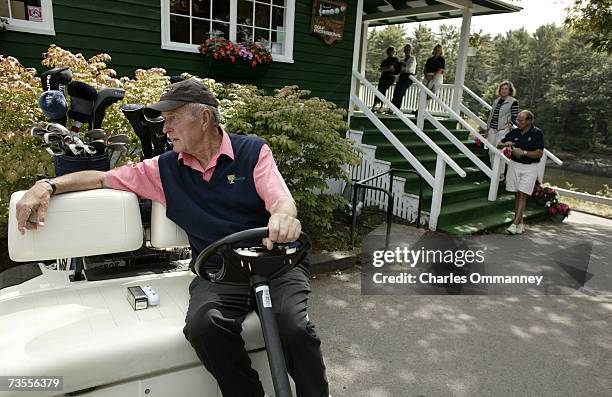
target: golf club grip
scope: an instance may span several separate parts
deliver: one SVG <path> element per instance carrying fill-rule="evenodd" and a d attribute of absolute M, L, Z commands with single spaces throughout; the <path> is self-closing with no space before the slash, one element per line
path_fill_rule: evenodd
<path fill-rule="evenodd" d="M 276 397 L 292 397 L 290 385 L 286 367 L 284 355 L 277 322 L 273 310 L 269 292 L 269 283 L 260 283 L 253 285 L 256 300 L 268 358 Z"/>

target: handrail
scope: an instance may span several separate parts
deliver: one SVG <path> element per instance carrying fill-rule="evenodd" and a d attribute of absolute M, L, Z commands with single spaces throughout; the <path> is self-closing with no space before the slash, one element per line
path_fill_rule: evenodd
<path fill-rule="evenodd" d="M 487 103 L 470 89 L 464 85 L 463 88 L 465 92 L 466 92 L 481 104 L 485 108 L 490 111 L 492 110 L 492 106 Z M 563 165 L 563 161 L 557 157 L 551 152 L 545 148 L 543 153 L 554 162 L 558 165 Z M 467 114 L 471 116 L 468 112 L 465 111 L 463 112 Z M 486 128 L 486 125 L 482 128 Z"/>
<path fill-rule="evenodd" d="M 474 99 L 478 102 L 489 111 L 492 109 L 491 105 L 490 105 L 466 86 L 464 84 L 463 86 L 463 90 L 466 92 Z"/>
<path fill-rule="evenodd" d="M 446 163 L 459 175 L 462 177 L 466 176 L 465 171 L 445 152 L 430 138 L 424 133 L 394 105 L 373 86 L 373 85 L 357 72 L 353 69 L 353 75 L 368 89 L 375 93 L 375 94 L 391 111 L 426 143 L 437 155 L 441 156 Z M 429 184 L 433 186 L 433 182 Z M 356 99 L 361 102 L 357 97 Z M 405 147 L 403 144 L 400 145 Z"/>
<path fill-rule="evenodd" d="M 386 171 L 359 181 L 354 180 L 352 195 L 352 220 L 350 230 L 350 244 L 352 248 L 354 244 L 354 231 L 356 227 L 357 210 L 356 212 L 358 191 L 360 188 L 380 191 L 387 195 L 388 199 L 387 206 L 387 228 L 385 242 L 385 249 L 387 249 L 391 230 L 391 221 L 393 210 L 393 180 L 395 172 L 401 172 L 414 173 L 419 179 L 419 190 L 417 214 L 416 223 L 416 227 L 419 228 L 421 215 L 422 177 L 419 173 L 413 170 L 391 168 Z M 366 183 L 372 180 L 380 178 L 388 173 L 390 178 L 389 184 L 389 188 L 385 189 L 381 187 L 367 185 Z"/>
<path fill-rule="evenodd" d="M 414 83 L 429 96 L 441 106 L 458 122 L 469 131 L 476 136 L 477 139 L 482 142 L 485 147 L 491 152 L 491 150 L 503 161 L 507 164 L 511 161 L 504 156 L 502 152 L 494 146 L 472 127 L 460 116 L 447 105 L 435 94 L 417 79 L 413 76 L 410 76 Z"/>
<path fill-rule="evenodd" d="M 460 110 L 471 118 L 477 123 L 479 127 L 486 131 L 487 128 L 487 123 L 482 120 L 474 113 L 462 103 L 460 105 Z"/>
<path fill-rule="evenodd" d="M 551 152 L 547 149 L 545 148 L 543 153 L 555 163 L 558 165 L 563 165 L 563 161 L 561 160 L 557 157 Z"/>
<path fill-rule="evenodd" d="M 425 115 L 426 119 L 442 132 L 443 135 L 452 143 L 467 157 L 483 172 L 490 178 L 492 170 L 480 159 L 470 150 L 455 136 L 443 125 L 437 120 L 428 112 Z"/>
<path fill-rule="evenodd" d="M 399 140 L 371 111 L 355 94 L 350 98 L 356 106 L 357 105 L 372 122 L 394 146 L 400 153 L 423 177 L 429 185 L 433 187 L 434 183 L 434 178 L 431 174 L 409 150 Z"/>

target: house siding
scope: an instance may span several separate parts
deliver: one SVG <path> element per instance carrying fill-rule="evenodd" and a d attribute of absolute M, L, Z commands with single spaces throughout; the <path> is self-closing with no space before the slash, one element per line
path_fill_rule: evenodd
<path fill-rule="evenodd" d="M 42 35 L 8 31 L 0 32 L 0 54 L 14 56 L 26 67 L 36 67 L 40 72 L 46 68 L 40 64 L 42 55 L 51 43 L 75 53 L 82 53 L 86 58 L 102 52 L 108 53 L 112 59 L 108 66 L 117 71 L 119 76 L 133 76 L 136 69 L 143 68 L 161 67 L 167 70 L 168 76 L 186 72 L 201 77 L 213 77 L 202 75 L 202 55 L 161 49 L 161 35 L 160 2 L 149 0 L 104 0 L 88 2 L 80 2 L 69 0 L 53 0 L 55 36 Z M 352 59 L 355 23 L 356 0 L 347 0 L 348 7 L 344 33 L 344 40 L 328 45 L 309 33 L 312 0 L 296 0 L 294 28 L 294 63 L 272 62 L 265 76 L 255 84 L 269 91 L 287 85 L 297 85 L 301 88 L 311 90 L 313 95 L 332 101 L 342 107 L 347 107 L 350 88 Z"/>

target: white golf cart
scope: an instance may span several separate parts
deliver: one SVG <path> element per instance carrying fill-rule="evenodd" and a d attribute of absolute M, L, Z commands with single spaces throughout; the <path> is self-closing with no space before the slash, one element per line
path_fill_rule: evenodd
<path fill-rule="evenodd" d="M 162 270 L 135 275 L 126 268 L 124 277 L 118 264 L 102 264 L 107 267 L 115 267 L 107 278 L 100 270 L 100 264 L 84 262 L 83 280 L 72 282 L 70 266 L 64 271 L 56 265 L 39 264 L 42 274 L 20 284 L 0 289 L 0 375 L 7 377 L 0 382 L 0 396 L 45 396 L 130 397 L 189 396 L 206 397 L 221 396 L 216 381 L 203 367 L 182 332 L 189 298 L 188 286 L 194 276 L 188 267 L 189 259 L 165 263 Z M 165 217 L 165 208 L 153 202 L 150 231 L 143 228 L 138 199 L 133 193 L 103 189 L 58 195 L 51 199 L 45 226 L 22 236 L 17 230 L 15 219 L 15 205 L 24 192 L 14 193 L 10 201 L 9 250 L 11 258 L 18 262 L 33 262 L 83 257 L 136 250 L 146 243 L 160 250 L 188 246 L 186 233 Z M 258 372 L 267 394 L 274 395 L 266 351 L 258 316 L 252 312 L 245 318 L 242 335 L 253 366 Z M 127 287 L 151 285 L 160 298 L 159 304 L 142 310 L 134 310 L 127 298 Z M 53 386 L 55 377 L 64 377 L 53 391 L 41 391 L 42 379 Z"/>

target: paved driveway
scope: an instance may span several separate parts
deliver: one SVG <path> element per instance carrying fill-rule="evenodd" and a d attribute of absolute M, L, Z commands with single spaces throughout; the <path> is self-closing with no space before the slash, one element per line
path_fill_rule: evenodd
<path fill-rule="evenodd" d="M 321 337 L 333 397 L 487 396 L 612 396 L 612 221 L 575 212 L 563 225 L 544 223 L 530 227 L 524 236 L 489 235 L 475 237 L 468 242 L 475 247 L 487 246 L 485 271 L 490 274 L 498 272 L 541 272 L 549 281 L 549 288 L 523 288 L 493 287 L 483 291 L 464 289 L 465 295 L 448 295 L 459 291 L 441 288 L 414 290 L 402 294 L 362 295 L 361 272 L 358 268 L 339 275 L 320 275 L 312 281 L 311 315 Z M 430 235 L 412 228 L 394 225 L 391 247 L 420 245 Z M 363 244 L 369 250 L 382 247 L 384 228 L 378 228 Z M 371 254 L 365 253 L 364 269 Z"/>

